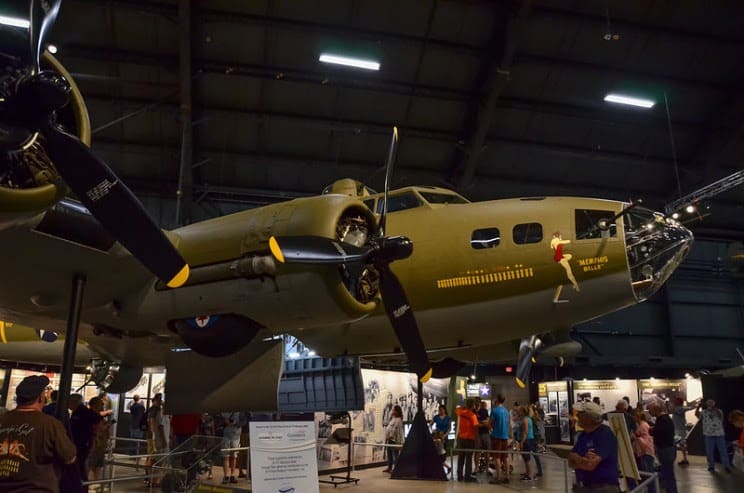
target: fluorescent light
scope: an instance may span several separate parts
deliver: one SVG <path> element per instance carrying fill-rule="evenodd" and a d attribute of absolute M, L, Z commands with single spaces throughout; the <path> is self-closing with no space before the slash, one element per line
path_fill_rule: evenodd
<path fill-rule="evenodd" d="M 0 24 L 16 27 L 19 27 L 28 29 L 30 25 L 29 21 L 25 19 L 9 17 L 5 16 L 0 16 Z"/>
<path fill-rule="evenodd" d="M 378 71 L 381 65 L 377 62 L 372 60 L 367 60 L 343 56 L 324 53 L 322 53 L 319 58 L 319 62 L 335 64 Z"/>
<path fill-rule="evenodd" d="M 58 50 L 59 49 L 55 46 L 57 45 L 49 44 L 47 47 L 48 52 L 51 54 L 56 54 Z"/>
<path fill-rule="evenodd" d="M 688 205 L 686 208 L 686 212 L 690 213 L 690 214 L 695 212 L 696 209 L 695 209 L 694 205 Z"/>
<path fill-rule="evenodd" d="M 646 108 L 650 108 L 654 106 L 655 102 L 651 100 L 626 96 L 618 94 L 614 94 L 610 93 L 605 96 L 604 101 L 609 102 L 623 104 L 640 107 Z"/>

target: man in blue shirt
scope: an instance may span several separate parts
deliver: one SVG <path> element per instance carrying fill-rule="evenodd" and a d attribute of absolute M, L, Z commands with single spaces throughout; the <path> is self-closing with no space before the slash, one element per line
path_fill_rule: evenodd
<path fill-rule="evenodd" d="M 602 411 L 599 405 L 592 402 L 579 402 L 573 407 L 578 413 L 578 424 L 584 429 L 578 437 L 576 443 L 568 457 L 568 463 L 576 472 L 576 478 L 582 493 L 615 493 L 619 492 L 618 480 L 619 474 L 618 466 L 617 439 L 609 427 L 602 424 Z"/>
<path fill-rule="evenodd" d="M 509 483 L 509 454 L 506 453 L 510 436 L 511 426 L 510 412 L 503 405 L 506 399 L 503 394 L 498 394 L 495 402 L 490 414 L 490 418 L 492 429 L 491 434 L 491 448 L 495 451 L 494 456 L 495 467 L 494 478 L 491 483 Z"/>

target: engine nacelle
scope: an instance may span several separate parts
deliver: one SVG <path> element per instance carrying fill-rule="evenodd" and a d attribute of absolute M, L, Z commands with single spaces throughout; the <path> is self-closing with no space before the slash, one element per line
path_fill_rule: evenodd
<path fill-rule="evenodd" d="M 121 363 L 104 360 L 93 360 L 91 366 L 91 377 L 98 387 L 107 392 L 113 394 L 117 394 L 124 393 L 135 387 L 141 380 L 143 373 L 143 368 L 131 366 Z"/>
<path fill-rule="evenodd" d="M 19 145 L 17 149 L 4 150 L 0 147 L 0 229 L 4 229 L 28 219 L 48 209 L 67 194 L 68 190 L 61 180 L 53 164 L 44 150 L 44 143 L 37 133 L 28 133 L 28 138 Z M 42 69 L 55 71 L 65 77 L 72 88 L 70 103 L 57 116 L 57 121 L 69 130 L 75 133 L 86 145 L 90 145 L 91 130 L 87 109 L 81 94 L 73 79 L 64 67 L 50 53 L 44 52 L 42 59 Z M 5 101 L 13 90 L 20 68 L 11 62 L 6 62 L 6 67 L 0 67 L 0 95 Z M 24 62 L 17 60 L 16 65 Z"/>

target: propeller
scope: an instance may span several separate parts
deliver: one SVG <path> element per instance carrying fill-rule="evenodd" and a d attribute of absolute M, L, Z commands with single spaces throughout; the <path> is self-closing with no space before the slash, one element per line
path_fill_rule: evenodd
<path fill-rule="evenodd" d="M 516 382 L 520 388 L 525 388 L 529 378 L 529 374 L 533 364 L 535 361 L 534 356 L 537 349 L 542 345 L 542 341 L 538 337 L 534 335 L 528 338 L 523 338 L 520 343 L 519 351 L 518 355 L 516 372 L 515 376 Z"/>
<path fill-rule="evenodd" d="M 391 262 L 409 257 L 414 249 L 410 239 L 402 236 L 386 237 L 384 231 L 386 220 L 390 176 L 392 171 L 398 139 L 397 127 L 394 127 L 386 168 L 385 188 L 382 211 L 376 236 L 370 238 L 367 244 L 361 248 L 329 238 L 310 236 L 272 237 L 269 242 L 270 250 L 277 261 L 284 263 L 329 264 L 372 264 L 379 274 L 380 293 L 386 313 L 401 346 L 408 359 L 411 370 L 415 372 L 422 383 L 428 381 L 433 372 L 417 323 L 406 294 L 398 278 L 390 268 Z"/>
<path fill-rule="evenodd" d="M 67 104 L 71 90 L 68 80 L 54 72 L 40 71 L 39 62 L 42 45 L 57 16 L 61 0 L 32 0 L 30 10 L 31 66 L 29 70 L 30 74 L 19 81 L 16 92 L 9 103 L 9 111 L 3 113 L 14 120 L 12 124 L 26 127 L 43 135 L 45 149 L 64 181 L 77 195 L 85 206 L 101 223 L 106 230 L 149 270 L 170 287 L 179 287 L 188 280 L 189 268 L 177 250 L 151 218 L 136 197 L 105 163 L 92 153 L 90 149 L 75 136 L 65 132 L 54 122 L 54 112 Z"/>
<path fill-rule="evenodd" d="M 43 41 L 53 25 L 58 14 L 61 3 L 61 0 L 32 0 L 30 4 L 30 45 L 32 66 L 31 67 L 31 73 L 36 74 L 40 72 L 41 47 L 43 46 Z"/>

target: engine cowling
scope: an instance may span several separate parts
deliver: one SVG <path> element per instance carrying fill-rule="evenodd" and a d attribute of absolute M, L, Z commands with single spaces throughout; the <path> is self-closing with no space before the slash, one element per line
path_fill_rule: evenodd
<path fill-rule="evenodd" d="M 125 393 L 135 387 L 141 380 L 143 373 L 143 368 L 128 365 L 123 363 L 105 360 L 93 360 L 91 366 L 91 377 L 98 387 L 107 392 L 113 394 Z"/>
<path fill-rule="evenodd" d="M 44 143 L 37 133 L 29 135 L 17 148 L 4 150 L 0 146 L 0 229 L 4 229 L 46 210 L 66 195 L 68 191 L 44 149 Z M 86 145 L 90 145 L 91 133 L 89 118 L 86 105 L 78 88 L 68 71 L 50 53 L 44 52 L 42 59 L 42 69 L 55 71 L 67 79 L 72 89 L 70 103 L 57 116 L 57 121 L 80 138 Z M 9 95 L 22 72 L 24 61 L 9 55 L 0 68 L 0 96 L 4 101 Z M 2 106 L 0 102 L 0 118 L 2 115 Z"/>

